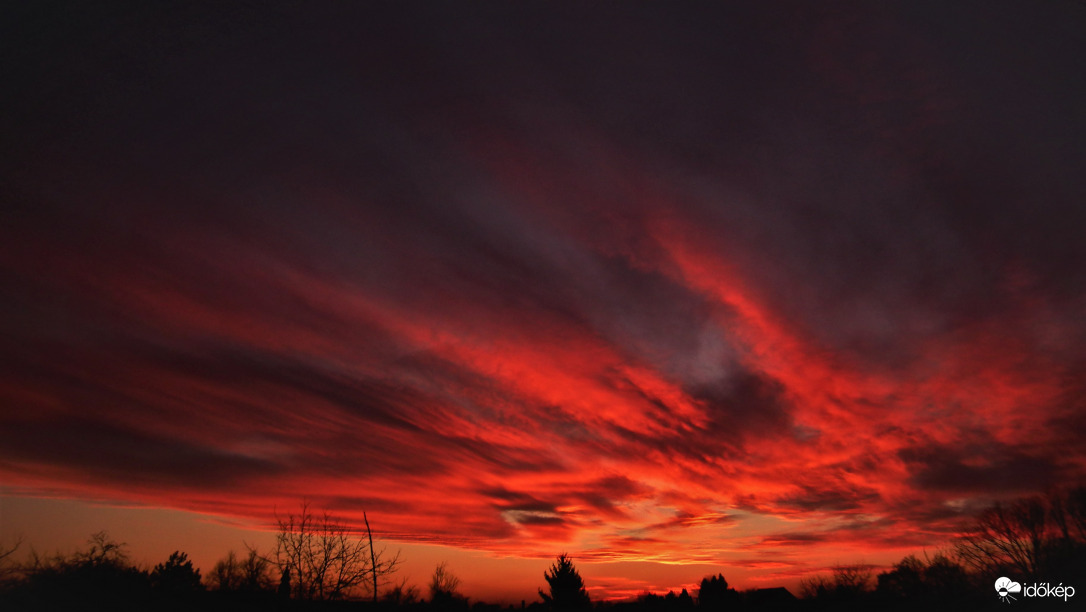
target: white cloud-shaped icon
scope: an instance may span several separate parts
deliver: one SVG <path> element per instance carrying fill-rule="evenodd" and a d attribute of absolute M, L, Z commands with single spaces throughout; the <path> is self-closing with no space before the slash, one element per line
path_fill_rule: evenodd
<path fill-rule="evenodd" d="M 1005 596 L 1010 593 L 1020 593 L 1022 589 L 1021 584 L 1006 577 L 1001 577 L 995 581 L 995 589 L 1001 597 Z"/>

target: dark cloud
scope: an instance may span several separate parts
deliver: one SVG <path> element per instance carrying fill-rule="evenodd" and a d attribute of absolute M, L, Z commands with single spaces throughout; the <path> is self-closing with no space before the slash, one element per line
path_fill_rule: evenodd
<path fill-rule="evenodd" d="M 163 436 L 124 425 L 110 423 L 83 417 L 55 421 L 32 419 L 4 419 L 1 437 L 3 461 L 34 471 L 42 468 L 74 471 L 103 484 L 114 485 L 121 483 L 134 487 L 195 489 L 224 492 L 241 483 L 285 473 L 288 467 L 278 462 L 250 457 Z"/>
<path fill-rule="evenodd" d="M 514 516 L 517 523 L 530 526 L 534 525 L 543 526 L 558 526 L 565 525 L 566 521 L 562 517 L 544 514 L 539 514 L 534 512 L 518 511 L 513 511 Z"/>
<path fill-rule="evenodd" d="M 1004 495 L 1040 489 L 1068 482 L 1070 465 L 1060 458 L 1046 454 L 1031 453 L 1026 450 L 992 441 L 988 443 L 959 446 L 926 445 L 901 449 L 898 454 L 910 469 L 912 484 L 922 489 L 963 493 L 984 493 L 990 495 Z"/>
<path fill-rule="evenodd" d="M 743 372 L 732 375 L 726 380 L 713 385 L 690 389 L 689 393 L 692 398 L 703 403 L 710 418 L 705 428 L 708 436 L 739 440 L 748 434 L 759 437 L 774 437 L 790 430 L 790 407 L 785 388 L 780 382 L 754 372 Z"/>
<path fill-rule="evenodd" d="M 793 508 L 807 512 L 815 511 L 828 512 L 845 512 L 864 508 L 879 500 L 879 493 L 873 489 L 853 488 L 839 488 L 824 490 L 809 486 L 803 486 L 799 493 L 778 498 L 775 503 L 787 508 Z"/>
<path fill-rule="evenodd" d="M 672 519 L 646 527 L 650 530 L 665 530 L 673 528 L 683 528 L 702 525 L 726 525 L 734 523 L 737 520 L 731 516 L 717 513 L 703 514 L 698 514 L 683 511 L 678 513 Z"/>
<path fill-rule="evenodd" d="M 766 555 L 762 557 L 747 559 L 730 560 L 728 564 L 738 567 L 742 567 L 759 569 L 764 568 L 773 568 L 771 569 L 781 568 L 794 567 L 800 564 L 784 559 L 777 559 L 770 555 Z"/>
<path fill-rule="evenodd" d="M 778 546 L 805 546 L 814 545 L 827 540 L 827 534 L 809 532 L 791 532 L 766 536 L 761 539 L 758 545 L 771 547 Z"/>

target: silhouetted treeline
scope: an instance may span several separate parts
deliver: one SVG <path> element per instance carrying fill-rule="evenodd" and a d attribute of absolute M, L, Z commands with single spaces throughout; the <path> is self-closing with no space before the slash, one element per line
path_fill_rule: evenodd
<path fill-rule="evenodd" d="M 1075 487 L 997 504 L 981 512 L 966 524 L 948 552 L 922 558 L 913 555 L 906 556 L 891 568 L 876 575 L 873 567 L 862 565 L 837 566 L 830 574 L 805 580 L 801 590 L 807 606 L 812 609 L 899 610 L 958 610 L 1000 602 L 995 586 L 997 578 L 1007 577 L 1024 590 L 1007 594 L 1017 609 L 1051 606 L 1055 601 L 1050 597 L 1029 596 L 1025 591 L 1029 585 L 1070 586 L 1076 590 L 1083 589 L 1077 596 L 1086 596 L 1086 487 Z"/>
<path fill-rule="evenodd" d="M 782 587 L 755 589 L 738 591 L 730 586 L 723 574 L 704 577 L 693 595 L 684 588 L 677 594 L 672 590 L 662 596 L 654 593 L 644 593 L 634 601 L 606 605 L 618 612 L 723 612 L 751 610 L 763 611 L 792 610 L 799 606 L 799 602 L 791 592 Z"/>
<path fill-rule="evenodd" d="M 996 592 L 995 579 L 1006 576 L 1024 589 L 1033 583 L 1074 587 L 1074 597 L 1086 597 L 1086 486 L 991 506 L 964 525 L 951 550 L 929 556 L 908 555 L 888 569 L 859 564 L 838 566 L 803 581 L 798 597 L 782 587 L 736 591 L 721 573 L 703 578 L 695 589 L 658 595 L 649 592 L 630 602 L 592 602 L 571 557 L 563 552 L 543 575 L 548 588 L 538 590 L 543 601 L 503 607 L 471 600 L 459 592 L 460 580 L 444 562 L 435 568 L 426 600 L 415 586 L 388 581 L 398 558 L 372 549 L 372 535 L 355 541 L 327 516 L 304 515 L 283 521 L 276 554 L 263 555 L 250 547 L 244 556 L 231 551 L 204 576 L 180 550 L 149 569 L 132 565 L 122 545 L 101 532 L 90 537 L 85 548 L 67 555 L 40 556 L 32 551 L 24 563 L 12 562 L 22 542 L 0 546 L 0 610 L 110 610 L 200 610 L 205 612 L 276 610 L 349 610 L 435 612 L 578 612 L 594 608 L 616 612 L 710 612 L 850 610 L 958 610 L 998 604 L 1001 594 L 1011 598 L 1017 609 L 1029 609 L 1054 604 L 1052 597 L 1029 597 L 1021 591 Z M 294 545 L 299 535 L 325 542 L 327 550 L 348 550 L 349 565 L 326 565 L 342 572 L 353 572 L 349 585 L 342 579 L 329 583 L 320 572 L 327 569 L 295 547 L 288 555 L 278 552 Z"/>
<path fill-rule="evenodd" d="M 199 571 L 194 568 L 184 553 L 176 552 L 166 561 L 149 570 L 139 569 L 130 563 L 122 545 L 112 540 L 103 532 L 91 536 L 87 548 L 70 555 L 54 555 L 48 558 L 33 553 L 27 562 L 10 573 L 3 587 L 3 610 L 28 610 L 142 610 L 151 609 L 174 610 L 188 609 L 204 590 Z"/>

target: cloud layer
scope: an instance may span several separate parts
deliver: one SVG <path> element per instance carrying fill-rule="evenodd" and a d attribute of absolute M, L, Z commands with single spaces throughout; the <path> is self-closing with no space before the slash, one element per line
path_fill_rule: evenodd
<path fill-rule="evenodd" d="M 109 13 L 28 9 L 4 67 L 18 93 L 2 124 L 8 182 L 2 216 L 0 351 L 0 475 L 19 491 L 130 500 L 263 520 L 302 497 L 345 516 L 376 515 L 388 537 L 530 556 L 571 549 L 581 559 L 728 563 L 782 576 L 844 552 L 911 550 L 944 542 L 963 515 L 987 501 L 1082 479 L 1084 472 L 1083 376 L 1086 372 L 1086 274 L 1083 86 L 1068 58 L 1082 56 L 1082 9 L 1057 3 L 1024 17 L 1003 6 L 978 23 L 962 9 L 895 7 L 777 11 L 731 8 L 700 16 L 653 9 L 472 7 L 472 12 L 314 14 L 293 9 Z M 1012 54 L 1002 42 L 1043 30 Z"/>

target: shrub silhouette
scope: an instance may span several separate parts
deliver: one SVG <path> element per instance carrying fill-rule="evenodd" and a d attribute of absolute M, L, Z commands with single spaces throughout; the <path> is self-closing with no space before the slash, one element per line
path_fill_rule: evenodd
<path fill-rule="evenodd" d="M 272 591 L 274 586 L 271 574 L 271 565 L 268 560 L 260 556 L 256 549 L 250 548 L 247 557 L 240 560 L 233 549 L 223 558 L 218 561 L 206 577 L 210 588 L 216 591 L 245 593 L 268 592 Z"/>
<path fill-rule="evenodd" d="M 861 564 L 852 564 L 834 566 L 830 578 L 820 575 L 809 578 L 801 582 L 801 592 L 805 598 L 812 598 L 827 602 L 842 604 L 848 604 L 861 600 L 871 589 L 873 570 L 872 566 Z"/>
<path fill-rule="evenodd" d="M 912 599 L 922 595 L 925 589 L 924 578 L 925 564 L 914 555 L 908 555 L 896 564 L 892 570 L 878 574 L 876 592 L 885 598 L 898 599 Z"/>
<path fill-rule="evenodd" d="M 382 596 L 382 600 L 394 606 L 406 606 L 415 604 L 419 602 L 420 598 L 419 588 L 414 585 L 407 586 L 407 579 L 405 578 L 390 588 L 386 590 Z"/>
<path fill-rule="evenodd" d="M 22 580 L 7 594 L 12 609 L 101 609 L 122 610 L 147 608 L 152 598 L 149 575 L 131 565 L 124 550 L 124 544 L 112 540 L 106 532 L 97 532 L 87 541 L 90 547 L 67 556 L 59 554 L 47 558 L 32 552 L 30 561 L 22 568 Z"/>
<path fill-rule="evenodd" d="M 691 610 L 694 606 L 694 601 L 692 596 L 688 592 L 686 588 L 682 588 L 680 594 L 676 597 L 675 608 L 679 610 Z M 669 596 L 673 593 L 669 592 Z"/>
<path fill-rule="evenodd" d="M 737 591 L 729 586 L 727 581 L 721 573 L 717 575 L 703 578 L 700 584 L 698 594 L 698 605 L 701 609 L 714 611 L 732 609 L 737 605 L 739 598 Z"/>
<path fill-rule="evenodd" d="M 187 558 L 187 554 L 179 551 L 174 551 L 165 563 L 157 564 L 150 575 L 151 586 L 162 593 L 174 597 L 184 597 L 204 590 L 199 569 L 194 568 L 193 563 Z"/>
<path fill-rule="evenodd" d="M 693 612 L 695 605 L 694 599 L 684 587 L 680 594 L 676 594 L 673 590 L 669 590 L 663 597 L 651 592 L 647 592 L 639 595 L 636 601 L 638 609 L 648 612 Z"/>
<path fill-rule="evenodd" d="M 18 538 L 13 542 L 9 544 L 0 543 L 0 587 L 11 574 L 15 573 L 15 564 L 12 562 L 13 556 L 18 550 L 22 543 L 22 538 Z"/>
<path fill-rule="evenodd" d="M 445 561 L 436 566 L 429 586 L 431 606 L 440 609 L 467 609 L 468 599 L 459 593 L 458 589 L 461 582 L 460 578 L 454 575 L 448 568 Z"/>

